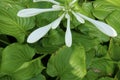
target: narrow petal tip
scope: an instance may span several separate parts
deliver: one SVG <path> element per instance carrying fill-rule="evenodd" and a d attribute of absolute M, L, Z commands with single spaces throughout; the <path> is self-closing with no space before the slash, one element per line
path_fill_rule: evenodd
<path fill-rule="evenodd" d="M 41 38 L 47 34 L 47 33 L 51 28 L 51 24 L 49 24 L 43 27 L 41 27 L 32 32 L 28 37 L 27 40 L 28 43 L 32 43 L 36 42 L 41 39 Z"/>
<path fill-rule="evenodd" d="M 33 2 L 39 2 L 37 0 L 33 0 Z"/>
<path fill-rule="evenodd" d="M 117 32 L 113 29 L 111 33 L 110 37 L 116 37 L 117 36 Z"/>
<path fill-rule="evenodd" d="M 59 5 L 60 3 L 54 0 L 33 0 L 33 2 L 40 2 L 44 1 L 47 2 L 51 2 L 51 3 Z"/>
<path fill-rule="evenodd" d="M 90 22 L 94 25 L 102 32 L 108 36 L 111 37 L 116 37 L 117 35 L 117 34 L 116 30 L 109 25 L 104 22 L 96 20 L 95 20 L 84 15 L 79 13 L 77 13 L 77 14 L 86 20 Z"/>
<path fill-rule="evenodd" d="M 72 43 L 72 36 L 70 28 L 70 15 L 67 13 L 65 16 L 67 20 L 67 29 L 65 35 L 65 42 L 67 47 L 71 47 Z"/>
<path fill-rule="evenodd" d="M 51 23 L 52 29 L 56 29 L 59 25 L 65 14 L 62 14 L 61 16 Z"/>
<path fill-rule="evenodd" d="M 22 17 L 30 17 L 35 15 L 38 14 L 38 9 L 22 9 L 24 10 L 20 10 L 17 14 L 17 16 Z"/>
<path fill-rule="evenodd" d="M 32 37 L 28 37 L 27 39 L 27 43 L 34 43 L 38 41 L 33 40 L 33 38 Z"/>
<path fill-rule="evenodd" d="M 83 24 L 84 22 L 85 24 L 85 20 L 83 18 L 73 11 L 72 12 L 72 13 L 79 22 Z"/>
<path fill-rule="evenodd" d="M 71 44 L 66 44 L 67 47 L 71 47 L 73 45 Z"/>

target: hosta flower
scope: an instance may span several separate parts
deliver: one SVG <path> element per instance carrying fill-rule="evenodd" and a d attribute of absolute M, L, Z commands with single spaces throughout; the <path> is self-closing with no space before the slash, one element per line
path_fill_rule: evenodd
<path fill-rule="evenodd" d="M 70 16 L 71 14 L 74 15 L 74 16 L 78 22 L 83 23 L 85 23 L 85 20 L 89 21 L 91 23 L 97 27 L 100 31 L 107 35 L 111 37 L 113 37 L 117 36 L 117 34 L 115 30 L 109 25 L 103 22 L 96 20 L 90 18 L 80 13 L 75 10 L 74 11 L 74 6 L 73 6 L 77 1 L 78 0 L 73 0 L 67 4 L 65 6 L 61 5 L 61 3 L 54 0 L 33 0 L 33 2 L 41 2 L 41 1 L 53 3 L 53 4 L 52 8 L 41 9 L 35 8 L 24 9 L 19 11 L 17 15 L 20 17 L 29 17 L 34 16 L 41 13 L 49 12 L 54 11 L 59 11 L 64 13 L 60 15 L 62 16 L 60 16 L 55 20 L 49 24 L 45 26 L 39 28 L 34 31 L 28 36 L 27 41 L 29 43 L 33 43 L 37 41 L 47 34 L 47 32 L 51 29 L 56 29 L 59 25 L 63 18 L 66 18 L 67 20 L 66 30 L 65 35 L 65 42 L 66 46 L 70 47 L 72 44 L 72 36 L 70 26 L 71 17 Z"/>

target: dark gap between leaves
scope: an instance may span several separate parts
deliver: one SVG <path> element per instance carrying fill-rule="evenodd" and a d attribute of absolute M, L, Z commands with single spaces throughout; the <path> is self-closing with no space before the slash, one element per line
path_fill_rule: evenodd
<path fill-rule="evenodd" d="M 16 38 L 15 38 L 11 36 L 7 35 L 7 39 L 8 38 L 10 43 L 12 43 L 17 42 Z"/>

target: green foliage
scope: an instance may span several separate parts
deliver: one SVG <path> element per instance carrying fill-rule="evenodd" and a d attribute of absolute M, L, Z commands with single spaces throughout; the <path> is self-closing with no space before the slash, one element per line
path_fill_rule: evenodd
<path fill-rule="evenodd" d="M 5 75 L 9 75 L 11 76 L 16 80 L 16 79 L 21 80 L 28 79 L 37 74 L 41 72 L 40 71 L 44 68 L 43 67 L 39 59 L 36 59 L 38 58 L 32 60 L 32 58 L 35 54 L 35 53 L 34 49 L 33 49 L 26 44 L 26 45 L 19 44 L 17 43 L 13 43 L 15 44 L 10 44 L 12 45 L 8 46 L 3 50 L 2 54 L 3 58 L 2 56 L 1 68 L 1 72 L 7 74 Z"/>
<path fill-rule="evenodd" d="M 27 34 L 27 32 L 26 31 L 34 27 L 35 23 L 34 22 L 34 18 L 20 18 L 16 16 L 18 15 L 16 15 L 19 10 L 24 8 L 22 7 L 21 6 L 11 2 L 12 3 L 8 2 L 4 2 L 0 1 L 0 33 L 2 34 L 9 35 L 14 37 L 20 42 L 24 42 L 25 37 Z"/>
<path fill-rule="evenodd" d="M 51 76 L 53 77 L 57 76 L 57 77 L 61 79 L 59 80 L 78 80 L 82 78 L 83 78 L 86 73 L 86 69 L 85 58 L 85 52 L 83 47 L 81 46 L 74 46 L 70 48 L 63 47 L 59 49 L 61 50 L 59 50 L 54 54 L 52 55 L 48 63 L 47 69 L 47 73 Z"/>
<path fill-rule="evenodd" d="M 0 0 L 0 80 L 120 80 L 120 24 L 120 1 L 118 0 L 78 0 L 74 7 L 76 11 L 86 14 L 89 17 L 105 22 L 110 25 L 117 31 L 118 35 L 117 37 L 113 38 L 111 38 L 107 36 L 102 33 L 93 25 L 87 21 L 86 20 L 84 25 L 80 23 L 74 18 L 72 14 L 70 14 L 71 18 L 71 23 L 72 41 L 72 47 L 67 47 L 66 48 L 64 39 L 65 35 L 66 25 L 66 20 L 64 17 L 57 29 L 53 30 L 52 29 L 41 39 L 37 42 L 32 44 L 27 44 L 26 39 L 31 32 L 37 28 L 44 26 L 50 23 L 60 16 L 61 12 L 47 12 L 33 17 L 25 18 L 21 18 L 17 16 L 17 12 L 22 9 L 29 8 L 48 8 L 52 7 L 52 3 L 43 2 L 39 2 L 33 3 L 33 0 Z M 65 5 L 72 1 L 73 0 L 56 0 L 54 1 L 58 1 L 62 3 L 61 5 Z"/>

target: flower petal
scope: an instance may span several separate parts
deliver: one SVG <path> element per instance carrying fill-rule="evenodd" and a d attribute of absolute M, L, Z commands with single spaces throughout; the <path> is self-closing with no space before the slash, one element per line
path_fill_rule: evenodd
<path fill-rule="evenodd" d="M 71 47 L 72 43 L 72 36 L 70 28 L 70 18 L 69 14 L 66 14 L 65 16 L 67 19 L 67 28 L 65 36 L 65 40 L 66 46 Z"/>
<path fill-rule="evenodd" d="M 70 2 L 69 6 L 71 6 L 78 0 L 72 0 L 74 1 Z"/>
<path fill-rule="evenodd" d="M 72 13 L 75 17 L 80 23 L 85 23 L 85 20 L 76 13 L 73 11 L 72 12 Z"/>
<path fill-rule="evenodd" d="M 36 42 L 40 39 L 47 34 L 47 33 L 51 28 L 51 24 L 48 25 L 43 27 L 41 27 L 39 28 L 34 31 L 28 36 L 27 41 L 28 43 L 32 43 Z"/>
<path fill-rule="evenodd" d="M 41 2 L 39 1 L 51 2 L 51 3 L 59 5 L 60 3 L 56 1 L 52 0 L 33 0 L 33 2 Z"/>
<path fill-rule="evenodd" d="M 117 32 L 109 25 L 103 22 L 92 19 L 79 13 L 77 13 L 78 15 L 87 20 L 97 27 L 100 31 L 107 35 L 111 37 L 116 37 L 117 36 Z"/>
<path fill-rule="evenodd" d="M 55 9 L 51 8 L 47 9 L 41 9 L 33 8 L 29 8 L 31 9 L 26 9 L 20 10 L 17 14 L 17 16 L 22 17 L 29 17 L 34 16 L 41 13 L 46 12 L 53 11 L 57 11 L 61 9 Z"/>
<path fill-rule="evenodd" d="M 64 9 L 64 6 L 57 5 L 53 5 L 52 8 L 55 9 L 62 9 L 60 10 Z"/>
<path fill-rule="evenodd" d="M 59 25 L 65 14 L 62 14 L 61 16 L 51 23 L 52 29 L 56 29 Z"/>

